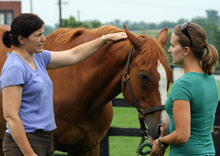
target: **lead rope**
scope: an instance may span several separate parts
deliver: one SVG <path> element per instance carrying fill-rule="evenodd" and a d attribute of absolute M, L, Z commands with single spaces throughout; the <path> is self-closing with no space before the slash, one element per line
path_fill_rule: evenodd
<path fill-rule="evenodd" d="M 151 149 L 146 151 L 143 151 L 144 147 L 147 147 L 152 148 L 153 145 L 149 142 L 147 141 L 145 142 L 140 145 L 139 144 L 138 150 L 138 154 L 136 155 L 140 155 L 143 156 L 147 155 L 151 153 Z"/>

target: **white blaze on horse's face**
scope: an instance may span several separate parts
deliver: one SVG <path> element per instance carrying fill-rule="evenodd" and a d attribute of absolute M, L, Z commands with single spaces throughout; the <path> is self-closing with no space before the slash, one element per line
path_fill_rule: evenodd
<path fill-rule="evenodd" d="M 163 105 L 164 105 L 167 99 L 167 80 L 166 71 L 162 64 L 161 64 L 159 60 L 158 63 L 157 70 L 160 75 L 159 86 L 159 90 L 161 98 L 161 101 Z M 165 110 L 163 110 L 161 114 L 161 120 L 163 124 L 166 124 L 163 126 L 168 126 L 169 122 L 169 118 Z"/>

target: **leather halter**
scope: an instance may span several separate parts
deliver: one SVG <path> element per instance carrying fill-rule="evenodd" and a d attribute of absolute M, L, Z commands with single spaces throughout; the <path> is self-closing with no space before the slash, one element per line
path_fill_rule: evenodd
<path fill-rule="evenodd" d="M 129 94 L 130 94 L 132 101 L 136 106 L 137 110 L 139 114 L 138 116 L 140 125 L 140 129 L 142 134 L 142 139 L 140 144 L 141 144 L 147 139 L 149 134 L 148 130 L 145 125 L 144 118 L 145 115 L 158 111 L 166 109 L 165 108 L 165 106 L 163 105 L 152 107 L 146 109 L 142 109 L 139 104 L 135 97 L 130 81 L 129 74 L 129 70 L 131 61 L 132 51 L 133 53 L 133 48 L 130 48 L 127 60 L 125 73 L 123 77 L 122 90 L 124 96 L 124 93 L 126 85 L 127 85 Z"/>

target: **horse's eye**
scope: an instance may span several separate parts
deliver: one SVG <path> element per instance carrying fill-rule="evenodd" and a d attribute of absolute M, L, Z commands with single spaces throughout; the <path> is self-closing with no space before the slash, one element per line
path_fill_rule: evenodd
<path fill-rule="evenodd" d="M 141 80 L 148 81 L 149 81 L 149 79 L 148 75 L 144 74 L 146 73 L 140 72 L 138 75 L 138 76 Z"/>

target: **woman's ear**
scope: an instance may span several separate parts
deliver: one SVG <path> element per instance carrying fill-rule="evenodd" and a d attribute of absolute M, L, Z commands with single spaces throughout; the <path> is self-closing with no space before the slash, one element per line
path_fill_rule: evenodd
<path fill-rule="evenodd" d="M 21 45 L 24 45 L 24 37 L 20 35 L 18 35 L 18 40 Z"/>
<path fill-rule="evenodd" d="M 185 56 L 189 55 L 191 50 L 190 47 L 184 47 L 184 56 Z"/>

